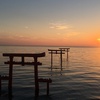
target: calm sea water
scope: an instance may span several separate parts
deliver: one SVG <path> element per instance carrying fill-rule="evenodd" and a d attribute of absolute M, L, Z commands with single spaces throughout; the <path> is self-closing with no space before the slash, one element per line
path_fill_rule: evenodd
<path fill-rule="evenodd" d="M 39 61 L 42 62 L 43 65 L 38 67 L 39 71 L 39 77 L 46 78 L 51 78 L 53 82 L 50 85 L 50 94 L 47 98 L 46 93 L 46 84 L 44 83 L 40 83 L 40 87 L 39 100 L 92 100 L 100 100 L 100 48 L 96 48 L 72 47 L 70 49 L 69 55 L 69 59 L 70 60 L 66 61 L 66 54 L 63 55 L 63 70 L 60 69 L 60 59 L 59 55 L 54 55 L 53 69 L 51 72 L 50 67 L 50 54 L 48 53 L 48 49 L 57 49 L 60 47 L 35 47 L 23 46 L 25 47 L 19 46 L 0 46 L 0 74 L 3 75 L 7 75 L 8 73 L 8 66 L 4 64 L 4 61 L 7 61 L 8 59 L 7 57 L 3 57 L 2 54 L 5 53 L 14 53 L 12 52 L 21 53 L 36 53 L 45 52 L 46 54 L 47 55 L 43 58 L 40 58 Z M 22 66 L 16 65 L 18 66 L 14 66 L 13 73 L 13 96 L 12 100 L 34 100 L 34 67 L 32 66 Z M 0 97 L 0 100 L 8 100 L 7 94 L 7 82 L 5 81 L 3 81 L 2 90 L 4 94 Z M 27 60 L 31 60 L 33 59 L 28 59 L 27 57 Z"/>

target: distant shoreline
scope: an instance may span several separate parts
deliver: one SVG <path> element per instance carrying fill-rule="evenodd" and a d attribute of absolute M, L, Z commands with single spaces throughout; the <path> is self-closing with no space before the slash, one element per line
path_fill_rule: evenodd
<path fill-rule="evenodd" d="M 29 46 L 27 47 L 68 47 L 71 48 L 69 47 L 74 48 L 100 48 L 100 46 L 62 46 L 58 45 L 60 46 L 48 45 L 0 45 L 1 46 L 16 46 L 23 47 L 21 46 L 25 47 Z"/>

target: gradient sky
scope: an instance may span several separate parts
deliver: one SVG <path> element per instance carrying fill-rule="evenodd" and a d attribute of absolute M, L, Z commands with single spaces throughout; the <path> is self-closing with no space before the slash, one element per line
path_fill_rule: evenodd
<path fill-rule="evenodd" d="M 43 45 L 72 46 L 100 46 L 100 0 L 0 0 L 0 45 Z"/>

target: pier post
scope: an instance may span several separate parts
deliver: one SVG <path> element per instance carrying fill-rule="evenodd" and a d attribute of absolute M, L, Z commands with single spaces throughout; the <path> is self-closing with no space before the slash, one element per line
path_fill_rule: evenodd
<path fill-rule="evenodd" d="M 9 66 L 9 77 L 8 82 L 9 80 L 8 85 L 8 92 L 11 97 L 12 93 L 12 80 L 13 68 L 13 56 L 8 57 L 10 58 L 10 59 L 9 63 L 10 61 Z"/>
<path fill-rule="evenodd" d="M 0 96 L 1 94 L 1 74 L 0 76 Z"/>
<path fill-rule="evenodd" d="M 51 50 L 51 69 L 52 71 L 53 61 L 53 52 Z"/>
<path fill-rule="evenodd" d="M 39 94 L 39 89 L 38 76 L 38 65 L 36 64 L 37 62 L 37 57 L 34 57 L 34 63 L 35 61 L 34 70 L 35 83 L 35 96 L 37 97 Z"/>
<path fill-rule="evenodd" d="M 60 61 L 61 65 L 61 71 L 62 69 L 62 49 L 60 52 L 60 60 L 61 62 Z"/>

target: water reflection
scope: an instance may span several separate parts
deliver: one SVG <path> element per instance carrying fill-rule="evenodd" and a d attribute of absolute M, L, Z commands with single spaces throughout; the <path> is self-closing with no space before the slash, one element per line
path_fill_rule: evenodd
<path fill-rule="evenodd" d="M 50 98 L 47 98 L 45 95 L 45 88 L 44 84 L 41 84 L 40 95 L 39 99 L 41 100 L 41 98 L 44 100 L 45 97 L 47 100 L 51 99 L 52 100 L 67 100 L 65 99 L 74 100 L 92 100 L 90 99 L 99 100 L 100 98 L 100 48 L 71 48 L 69 56 L 69 60 L 70 61 L 66 62 L 66 56 L 67 55 L 63 56 L 63 68 L 62 70 L 60 69 L 59 56 L 55 56 L 54 59 L 54 68 L 56 67 L 59 69 L 53 69 L 51 72 L 50 67 L 50 56 L 48 53 L 48 48 L 39 48 L 37 49 L 33 47 L 30 47 L 27 49 L 21 48 L 21 50 L 18 47 L 19 51 L 21 51 L 25 50 L 28 52 L 32 52 L 36 50 L 40 52 L 42 50 L 46 52 L 46 55 L 45 59 L 39 60 L 43 62 L 43 66 L 41 68 L 39 65 L 39 77 L 45 77 L 43 78 L 50 77 L 53 81 L 51 86 L 50 84 Z M 34 75 L 33 70 L 34 70 L 33 66 L 28 66 L 20 67 L 22 66 L 18 66 L 14 68 L 14 82 L 13 96 L 12 100 L 35 100 L 34 95 L 34 78 L 33 80 Z M 0 74 L 7 73 L 7 69 L 6 71 L 7 66 L 4 65 L 0 67 Z M 7 96 L 3 97 L 2 95 L 0 98 L 2 100 L 7 100 Z M 6 52 L 7 48 L 5 49 L 4 47 L 4 52 Z M 10 49 L 14 50 L 14 48 L 10 48 L 9 51 L 10 53 Z M 55 48 L 51 48 L 53 49 L 57 49 L 56 46 Z M 6 89 L 4 88 L 3 90 L 5 91 Z M 6 87 L 5 83 L 4 86 L 5 87 Z M 0 58 L 1 60 L 2 58 L 2 57 Z M 19 79 L 19 83 L 18 81 Z"/>

